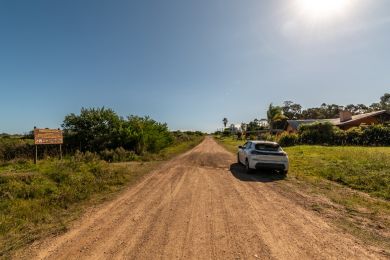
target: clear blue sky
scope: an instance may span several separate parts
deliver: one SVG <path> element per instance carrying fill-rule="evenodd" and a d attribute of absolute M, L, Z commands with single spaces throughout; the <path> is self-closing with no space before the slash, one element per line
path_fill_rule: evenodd
<path fill-rule="evenodd" d="M 222 118 L 227 117 L 230 122 L 238 123 L 264 117 L 268 103 L 279 104 L 285 100 L 292 100 L 306 107 L 317 106 L 324 102 L 340 104 L 359 103 L 370 104 L 378 101 L 380 96 L 390 91 L 390 0 L 351 0 L 349 5 L 333 14 L 309 15 L 298 0 L 218 0 L 170 1 L 72 0 L 60 1 L 2 0 L 0 7 L 0 132 L 21 133 L 28 131 L 35 125 L 39 127 L 59 127 L 65 115 L 72 112 L 78 113 L 81 107 L 105 106 L 112 108 L 121 115 L 148 115 L 159 121 L 167 122 L 171 129 L 196 129 L 210 131 L 222 126 Z"/>

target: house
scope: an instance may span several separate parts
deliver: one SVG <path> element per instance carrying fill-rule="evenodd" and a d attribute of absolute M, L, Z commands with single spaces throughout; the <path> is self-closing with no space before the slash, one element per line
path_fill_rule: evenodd
<path fill-rule="evenodd" d="M 305 124 L 310 124 L 318 122 L 329 122 L 343 130 L 347 130 L 353 127 L 361 126 L 359 125 L 364 124 L 369 125 L 374 124 L 378 124 L 390 121 L 390 112 L 385 110 L 377 111 L 368 113 L 356 115 L 352 115 L 349 111 L 344 111 L 340 112 L 340 117 L 335 119 L 320 119 L 298 120 L 287 120 L 287 125 L 285 129 L 288 133 L 293 133 L 297 132 L 300 125 Z"/>
<path fill-rule="evenodd" d="M 340 117 L 336 119 L 329 119 L 329 123 L 330 122 L 341 129 L 346 130 L 350 128 L 359 126 L 362 124 L 370 125 L 373 124 L 379 124 L 387 122 L 390 122 L 390 111 L 382 110 L 380 111 L 376 111 L 368 113 L 356 115 L 353 116 L 349 111 L 343 111 L 340 113 Z"/>

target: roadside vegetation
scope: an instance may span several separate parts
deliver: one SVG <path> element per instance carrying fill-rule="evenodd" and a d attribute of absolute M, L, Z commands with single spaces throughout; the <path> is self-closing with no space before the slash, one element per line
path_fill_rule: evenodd
<path fill-rule="evenodd" d="M 176 141 L 170 146 L 155 154 L 145 154 L 137 158 L 139 160 L 116 163 L 109 163 L 100 159 L 98 153 L 86 152 L 77 152 L 74 156 L 69 156 L 63 160 L 53 159 L 40 160 L 36 166 L 31 160 L 21 159 L 0 163 L 0 257 L 6 257 L 11 252 L 35 240 L 48 235 L 66 231 L 70 222 L 78 217 L 85 208 L 113 196 L 124 187 L 138 180 L 147 173 L 159 166 L 162 162 L 188 150 L 200 143 L 204 136 L 195 134 L 175 133 L 181 135 L 181 139 Z"/>
<path fill-rule="evenodd" d="M 80 115 L 69 114 L 65 119 L 63 126 L 65 130 L 64 157 L 63 161 L 58 159 L 58 147 L 52 146 L 39 146 L 39 159 L 37 165 L 33 164 L 33 140 L 31 135 L 13 136 L 4 134 L 0 135 L 0 257 L 10 257 L 11 252 L 35 240 L 48 235 L 66 231 L 70 222 L 78 217 L 86 207 L 93 205 L 113 196 L 124 187 L 136 181 L 157 167 L 165 160 L 169 159 L 194 147 L 203 140 L 204 134 L 200 132 L 193 132 L 169 131 L 167 125 L 155 121 L 148 117 L 129 116 L 126 120 L 118 116 L 110 109 L 102 108 L 98 109 L 82 109 Z"/>
<path fill-rule="evenodd" d="M 364 125 L 357 127 L 353 127 L 347 130 L 342 130 L 334 126 L 331 123 L 323 122 L 308 124 L 301 125 L 298 129 L 298 133 L 293 134 L 285 133 L 276 136 L 272 136 L 268 139 L 272 139 L 284 146 L 289 146 L 306 144 L 313 145 L 329 145 L 368 146 L 390 146 L 390 125 L 376 124 L 378 125 Z"/>
<path fill-rule="evenodd" d="M 301 198 L 296 201 L 304 206 L 325 216 L 339 227 L 371 244 L 380 246 L 390 252 L 390 147 L 333 146 L 300 145 L 283 148 L 289 154 L 290 168 L 287 178 L 277 184 L 290 198 Z M 246 141 L 217 136 L 216 140 L 232 153 L 236 153 L 238 145 L 242 145 Z M 310 195 L 302 197 L 302 193 Z"/>
<path fill-rule="evenodd" d="M 353 189 L 363 191 L 373 196 L 390 201 L 390 147 L 335 147 L 313 146 L 298 146 L 294 147 L 289 147 L 284 149 L 289 155 L 291 162 L 291 172 L 298 178 L 302 176 L 315 177 L 323 178 L 349 187 Z"/>

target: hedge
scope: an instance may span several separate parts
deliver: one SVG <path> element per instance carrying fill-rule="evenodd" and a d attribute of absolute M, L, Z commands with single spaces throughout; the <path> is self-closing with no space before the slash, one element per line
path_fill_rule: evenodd
<path fill-rule="evenodd" d="M 344 131 L 336 127 L 329 123 L 325 122 L 326 123 L 318 123 L 303 125 L 299 128 L 298 134 L 290 134 L 284 133 L 277 138 L 277 141 L 283 146 L 290 146 L 298 144 L 334 145 L 352 145 L 375 146 L 390 146 L 390 125 L 363 125 L 359 127 L 354 127 Z"/>

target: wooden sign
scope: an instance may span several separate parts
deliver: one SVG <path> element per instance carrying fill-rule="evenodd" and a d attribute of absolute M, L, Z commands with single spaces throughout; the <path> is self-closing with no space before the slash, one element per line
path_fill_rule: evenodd
<path fill-rule="evenodd" d="M 61 130 L 57 129 L 41 129 L 35 128 L 34 131 L 34 141 L 35 145 L 55 144 L 63 144 L 63 135 Z"/>

